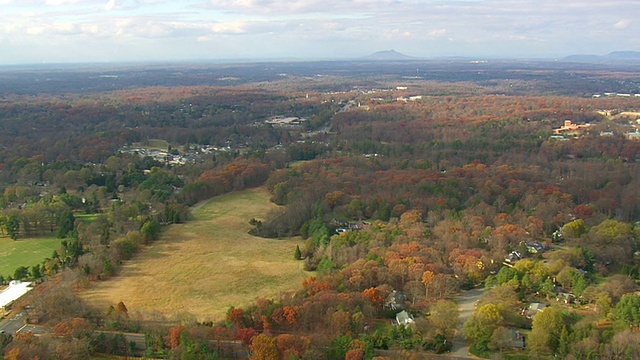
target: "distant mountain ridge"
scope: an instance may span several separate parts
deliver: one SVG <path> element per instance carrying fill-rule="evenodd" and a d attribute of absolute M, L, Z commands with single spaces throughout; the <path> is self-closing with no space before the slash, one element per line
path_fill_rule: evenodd
<path fill-rule="evenodd" d="M 581 62 L 640 62 L 640 52 L 636 51 L 615 51 L 605 55 L 584 54 L 578 55 L 571 55 L 563 58 L 564 61 Z"/>
<path fill-rule="evenodd" d="M 395 60 L 416 60 L 417 58 L 407 55 L 401 53 L 392 49 L 390 50 L 379 51 L 365 57 L 366 60 L 382 61 Z"/>

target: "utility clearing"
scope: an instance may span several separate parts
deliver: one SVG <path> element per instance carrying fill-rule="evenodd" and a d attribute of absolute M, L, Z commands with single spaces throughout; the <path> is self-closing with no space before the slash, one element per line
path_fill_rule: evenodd
<path fill-rule="evenodd" d="M 197 205 L 192 209 L 194 219 L 185 224 L 176 224 L 165 228 L 160 239 L 145 248 L 131 260 L 126 262 L 117 276 L 108 280 L 92 284 L 90 288 L 80 293 L 80 297 L 90 305 L 106 311 L 110 305 L 114 306 L 121 301 L 126 305 L 130 314 L 140 313 L 144 317 L 161 314 L 167 319 L 172 320 L 190 314 L 195 316 L 198 321 L 217 321 L 222 319 L 230 307 L 244 307 L 253 303 L 257 297 L 277 298 L 281 293 L 301 288 L 301 282 L 311 274 L 303 270 L 303 262 L 294 260 L 295 247 L 302 244 L 299 237 L 288 239 L 265 239 L 249 235 L 251 218 L 264 219 L 267 212 L 277 207 L 269 201 L 269 193 L 263 186 L 221 196 Z"/>

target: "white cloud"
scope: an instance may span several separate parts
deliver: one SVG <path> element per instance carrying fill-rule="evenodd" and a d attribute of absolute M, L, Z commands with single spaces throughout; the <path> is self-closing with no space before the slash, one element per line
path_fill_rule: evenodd
<path fill-rule="evenodd" d="M 632 22 L 630 19 L 626 18 L 620 20 L 614 24 L 614 28 L 617 29 L 626 29 L 630 26 Z"/>
<path fill-rule="evenodd" d="M 432 30 L 427 32 L 427 36 L 432 38 L 445 36 L 447 34 L 447 30 L 443 28 L 442 29 L 438 29 Z"/>
<path fill-rule="evenodd" d="M 211 29 L 214 33 L 239 34 L 246 32 L 247 23 L 242 21 L 235 21 L 231 22 L 218 23 L 211 25 Z"/>
<path fill-rule="evenodd" d="M 85 48 L 98 43 L 108 53 L 123 53 L 116 50 L 129 46 L 135 52 L 143 43 L 147 49 L 157 48 L 148 55 L 177 53 L 176 44 L 180 44 L 181 54 L 199 51 L 198 42 L 229 53 L 248 54 L 307 54 L 331 56 L 331 51 L 369 54 L 371 49 L 406 48 L 425 52 L 411 55 L 437 56 L 439 52 L 466 54 L 473 51 L 480 51 L 484 54 L 513 53 L 571 53 L 577 50 L 604 53 L 619 49 L 639 50 L 640 40 L 630 34 L 640 31 L 634 19 L 640 15 L 636 0 L 408 0 L 119 0 L 0 0 L 0 39 L 3 43 L 3 54 L 21 51 L 28 58 L 30 49 L 60 53 L 60 57 L 70 56 L 81 41 Z"/>
<path fill-rule="evenodd" d="M 109 0 L 107 4 L 106 4 L 104 8 L 106 11 L 110 11 L 114 9 L 115 5 L 116 5 L 115 0 Z"/>
<path fill-rule="evenodd" d="M 79 0 L 46 0 L 45 3 L 47 5 L 56 6 L 60 6 L 74 4 L 75 4 L 81 1 Z"/>

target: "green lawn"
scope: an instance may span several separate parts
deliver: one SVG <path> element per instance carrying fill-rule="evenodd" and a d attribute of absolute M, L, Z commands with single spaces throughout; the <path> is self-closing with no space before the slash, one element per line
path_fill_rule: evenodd
<path fill-rule="evenodd" d="M 4 276 L 5 278 L 14 274 L 16 268 L 20 266 L 30 267 L 42 262 L 44 259 L 52 256 L 54 250 L 56 250 L 62 239 L 54 238 L 36 238 L 18 239 L 17 241 L 11 240 L 8 236 L 0 237 L 0 275 Z"/>
<path fill-rule="evenodd" d="M 74 216 L 76 219 L 80 219 L 87 223 L 89 223 L 95 220 L 100 214 L 95 213 L 93 214 L 74 214 Z"/>

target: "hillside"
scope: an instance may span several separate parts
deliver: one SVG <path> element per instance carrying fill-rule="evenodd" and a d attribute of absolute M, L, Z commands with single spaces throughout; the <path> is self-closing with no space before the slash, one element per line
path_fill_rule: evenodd
<path fill-rule="evenodd" d="M 176 319 L 188 313 L 194 316 L 200 321 L 221 321 L 230 307 L 248 306 L 258 297 L 271 298 L 287 291 L 297 290 L 309 273 L 302 270 L 302 263 L 293 259 L 295 246 L 301 242 L 293 239 L 269 240 L 248 235 L 249 219 L 262 217 L 275 207 L 269 200 L 267 190 L 260 187 L 214 198 L 198 205 L 193 215 L 195 219 L 185 224 L 176 224 L 168 227 L 157 242 L 141 251 L 136 257 L 125 263 L 118 276 L 107 282 L 98 282 L 86 291 L 80 293 L 81 298 L 91 307 L 101 310 L 105 310 L 121 301 L 125 303 L 130 311 L 145 314 L 158 313 L 169 319 Z"/>

